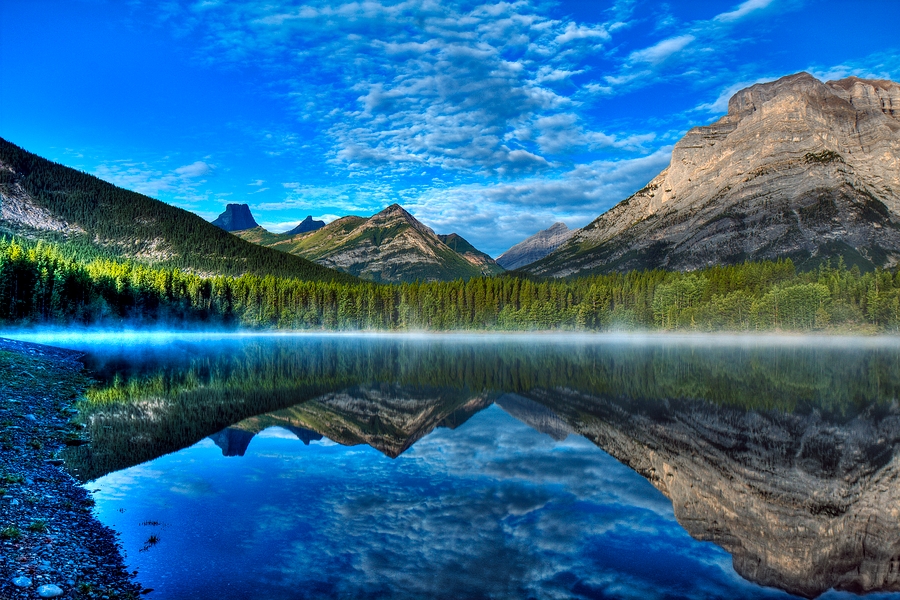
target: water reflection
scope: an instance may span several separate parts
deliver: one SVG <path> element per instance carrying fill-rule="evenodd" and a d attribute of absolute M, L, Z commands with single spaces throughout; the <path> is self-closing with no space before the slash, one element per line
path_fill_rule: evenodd
<path fill-rule="evenodd" d="M 192 446 L 208 437 L 224 456 L 245 456 L 256 435 L 276 427 L 298 444 L 326 438 L 344 446 L 367 445 L 390 457 L 411 456 L 435 461 L 455 447 L 459 458 L 478 452 L 478 436 L 449 433 L 494 403 L 505 413 L 569 449 L 582 436 L 643 477 L 670 500 L 675 518 L 694 539 L 716 543 L 732 555 L 735 571 L 750 581 L 812 598 L 832 588 L 861 592 L 900 589 L 900 482 L 898 478 L 900 354 L 895 347 L 852 349 L 806 345 L 781 346 L 636 343 L 538 343 L 516 340 L 486 342 L 309 337 L 230 340 L 152 348 L 136 360 L 133 352 L 93 351 L 88 360 L 100 383 L 88 394 L 82 409 L 95 443 L 69 450 L 68 465 L 86 481 Z M 532 544 L 564 525 L 509 525 L 514 515 L 544 518 L 543 508 L 561 500 L 545 487 L 491 492 L 497 504 L 476 502 L 477 515 L 466 509 L 472 490 L 441 491 L 422 473 L 391 474 L 391 478 L 411 476 L 422 494 L 405 495 L 394 508 L 403 513 L 449 502 L 455 510 L 412 520 L 389 516 L 388 502 L 356 489 L 335 509 L 364 536 L 372 534 L 382 546 L 370 556 L 383 596 L 395 595 L 396 589 L 423 589 L 410 581 L 387 583 L 389 566 L 402 561 L 386 539 L 429 527 L 429 541 L 476 521 L 483 528 L 510 527 Z M 539 576 L 541 589 L 527 589 L 525 573 L 496 574 L 505 583 L 520 581 L 521 589 L 468 586 L 489 597 L 548 597 L 561 591 L 586 597 L 621 596 L 614 584 L 586 579 L 587 565 L 573 582 L 559 583 L 575 571 L 560 571 L 556 583 Z M 487 564 L 528 569 L 524 554 L 502 535 L 494 547 L 467 541 L 468 554 L 457 557 L 459 582 Z M 549 451 L 510 459 L 502 467 L 518 481 L 544 481 L 555 468 L 580 472 L 586 481 L 601 455 L 568 466 Z M 677 543 L 664 554 L 646 547 L 643 551 L 665 563 L 686 550 Z M 603 527 L 593 520 L 574 545 L 581 547 Z M 337 565 L 326 595 L 341 595 Z M 366 455 L 367 468 L 381 470 L 390 468 Z M 686 590 L 684 582 L 666 590 L 665 595 Z M 591 551 L 565 559 L 584 563 Z M 372 518 L 383 524 L 365 534 Z M 435 437 L 442 439 L 443 450 L 434 450 Z M 181 452 L 161 460 L 181 461 Z M 634 556 L 634 538 L 625 553 Z"/>

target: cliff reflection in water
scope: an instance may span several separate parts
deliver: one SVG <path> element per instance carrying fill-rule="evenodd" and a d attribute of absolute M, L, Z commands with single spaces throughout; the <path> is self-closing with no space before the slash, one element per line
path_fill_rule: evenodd
<path fill-rule="evenodd" d="M 324 436 L 343 445 L 367 444 L 394 458 L 437 427 L 454 428 L 494 402 L 515 418 L 559 440 L 572 432 L 583 436 L 642 475 L 671 500 L 679 523 L 696 539 L 712 541 L 731 553 L 736 571 L 753 582 L 812 598 L 833 587 L 851 591 L 900 590 L 900 407 L 900 352 L 895 348 L 851 350 L 805 346 L 754 345 L 743 347 L 664 344 L 559 343 L 371 338 L 290 337 L 227 341 L 210 345 L 182 344 L 175 353 L 160 350 L 137 361 L 120 361 L 115 355 L 91 354 L 90 366 L 101 383 L 89 392 L 81 408 L 94 443 L 68 450 L 67 464 L 85 481 L 190 446 L 208 436 L 229 456 L 242 456 L 254 434 L 273 426 L 284 427 L 306 443 Z"/>

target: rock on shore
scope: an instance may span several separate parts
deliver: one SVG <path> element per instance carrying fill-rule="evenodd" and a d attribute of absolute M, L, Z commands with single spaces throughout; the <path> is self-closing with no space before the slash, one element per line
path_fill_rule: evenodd
<path fill-rule="evenodd" d="M 37 345 L 0 339 L 0 485 L 0 598 L 137 598 L 142 590 L 126 570 L 114 533 L 92 515 L 92 498 L 63 468 L 57 454 L 67 443 L 77 443 L 82 435 L 71 421 L 71 403 L 87 385 L 77 353 Z"/>

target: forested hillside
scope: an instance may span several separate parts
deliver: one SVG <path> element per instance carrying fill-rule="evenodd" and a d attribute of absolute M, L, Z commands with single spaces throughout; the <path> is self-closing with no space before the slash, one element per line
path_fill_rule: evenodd
<path fill-rule="evenodd" d="M 539 281 L 510 277 L 478 278 L 465 281 L 402 284 L 379 284 L 364 282 L 322 282 L 254 275 L 205 278 L 175 269 L 150 268 L 139 263 L 97 259 L 85 264 L 64 255 L 58 248 L 46 244 L 0 240 L 0 322 L 7 324 L 154 324 L 203 327 L 213 325 L 253 328 L 306 329 L 442 330 L 606 330 L 610 329 L 715 330 L 741 331 L 859 329 L 893 331 L 900 329 L 900 273 L 878 270 L 868 273 L 826 264 L 811 272 L 798 273 L 790 261 L 749 263 L 685 273 L 656 270 L 603 275 L 571 280 Z"/>
<path fill-rule="evenodd" d="M 112 258 L 130 258 L 165 268 L 173 268 L 204 274 L 240 275 L 245 273 L 266 274 L 307 279 L 350 281 L 355 279 L 301 258 L 245 242 L 211 224 L 194 214 L 143 195 L 120 188 L 95 177 L 44 159 L 0 138 L 0 191 L 3 204 L 21 203 L 25 213 L 45 215 L 45 221 L 59 224 L 54 232 L 9 218 L 10 210 L 4 210 L 0 227 L 30 236 L 61 241 L 87 256 L 106 256 Z"/>

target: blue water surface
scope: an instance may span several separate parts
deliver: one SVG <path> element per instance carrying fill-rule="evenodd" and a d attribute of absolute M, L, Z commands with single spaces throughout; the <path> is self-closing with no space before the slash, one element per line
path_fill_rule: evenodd
<path fill-rule="evenodd" d="M 87 485 L 94 493 L 98 518 L 119 533 L 128 566 L 155 599 L 350 599 L 387 598 L 481 599 L 698 599 L 789 598 L 789 593 L 751 583 L 734 571 L 731 555 L 716 544 L 694 540 L 676 520 L 671 502 L 646 479 L 582 436 L 559 431 L 550 410 L 532 402 L 530 414 L 497 396 L 576 383 L 610 399 L 624 393 L 651 419 L 656 406 L 666 406 L 665 390 L 696 390 L 712 399 L 711 412 L 739 393 L 742 403 L 762 393 L 759 410 L 802 396 L 796 410 L 830 412 L 836 424 L 850 420 L 872 400 L 890 405 L 900 358 L 896 341 L 862 340 L 855 349 L 843 349 L 844 340 L 633 340 L 543 338 L 413 339 L 355 336 L 172 338 L 160 335 L 147 339 L 72 338 L 66 345 L 90 352 L 86 360 L 115 404 L 115 420 L 104 421 L 105 399 L 91 404 L 95 448 L 74 465 L 104 474 Z M 223 422 L 219 425 L 250 440 L 249 446 L 229 445 L 209 427 L 217 420 L 196 418 L 201 434 L 173 416 L 195 397 L 204 411 L 225 411 L 217 402 L 240 401 L 258 388 L 262 399 L 305 394 L 297 406 L 331 407 L 323 437 L 305 429 Z M 408 419 L 425 419 L 444 403 L 454 411 L 420 427 L 428 434 L 401 447 L 392 441 L 390 423 L 374 416 L 359 427 L 369 437 L 345 446 L 328 439 L 327 432 L 350 428 L 365 415 L 366 394 L 380 394 L 380 405 L 402 415 L 404 403 L 418 407 Z M 151 450 L 152 459 L 135 465 L 128 448 Z M 123 436 L 100 437 L 108 421 L 124 428 Z M 829 591 L 821 599 L 853 598 L 850 593 Z M 880 398 L 859 396 L 871 381 Z M 192 440 L 187 447 L 165 445 L 168 438 Z M 855 398 L 861 408 L 845 409 L 843 398 Z M 897 594 L 875 593 L 865 598 L 897 598 Z M 482 371 L 496 359 L 500 373 Z M 305 373 L 321 387 L 311 391 Z M 305 412 L 303 417 L 313 424 L 317 413 Z M 129 419 L 143 419 L 142 427 L 131 427 Z M 240 385 L 253 376 L 252 390 Z M 343 412 L 341 401 L 355 403 Z"/>

